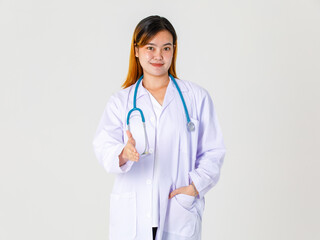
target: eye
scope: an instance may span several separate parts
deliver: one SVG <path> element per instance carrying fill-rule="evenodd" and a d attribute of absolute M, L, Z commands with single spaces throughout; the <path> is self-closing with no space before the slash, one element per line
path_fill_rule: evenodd
<path fill-rule="evenodd" d="M 169 47 L 165 47 L 164 50 L 166 51 L 170 51 L 172 49 Z"/>
<path fill-rule="evenodd" d="M 153 50 L 154 48 L 150 46 L 149 47 L 148 45 L 147 50 Z"/>

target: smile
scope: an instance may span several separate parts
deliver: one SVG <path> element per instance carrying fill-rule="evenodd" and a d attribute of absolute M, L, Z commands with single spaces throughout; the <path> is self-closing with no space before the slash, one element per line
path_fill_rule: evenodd
<path fill-rule="evenodd" d="M 156 67 L 160 67 L 164 65 L 165 64 L 161 64 L 157 63 L 158 64 L 154 63 L 152 63 L 150 64 Z"/>

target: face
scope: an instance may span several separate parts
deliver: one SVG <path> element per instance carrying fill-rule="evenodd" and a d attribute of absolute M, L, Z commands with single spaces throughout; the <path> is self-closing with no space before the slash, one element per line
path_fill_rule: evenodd
<path fill-rule="evenodd" d="M 159 77 L 163 76 L 168 75 L 168 71 L 171 65 L 172 60 L 173 56 L 173 38 L 170 32 L 165 30 L 159 32 L 144 46 L 135 47 L 135 54 L 138 58 L 143 70 L 144 75 L 150 75 L 155 77 Z"/>

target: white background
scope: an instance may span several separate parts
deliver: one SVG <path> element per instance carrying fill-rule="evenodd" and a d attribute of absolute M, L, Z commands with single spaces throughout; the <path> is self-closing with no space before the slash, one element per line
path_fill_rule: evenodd
<path fill-rule="evenodd" d="M 92 147 L 93 136 L 105 106 L 111 94 L 119 89 L 127 74 L 130 44 L 134 28 L 142 18 L 156 14 L 166 17 L 174 26 L 178 35 L 178 48 L 177 71 L 179 78 L 193 81 L 208 89 L 213 99 L 224 136 L 227 150 L 220 181 L 207 195 L 202 230 L 204 240 L 283 240 L 319 239 L 320 197 L 319 191 L 320 109 L 320 0 L 283 0 L 167 1 L 37 0 L 1 0 L 0 5 L 0 103 L 1 110 L 0 139 L 0 240 L 22 239 L 45 240 L 66 239 L 70 240 L 107 239 L 108 231 L 109 197 L 114 177 L 106 173 L 95 158 Z"/>

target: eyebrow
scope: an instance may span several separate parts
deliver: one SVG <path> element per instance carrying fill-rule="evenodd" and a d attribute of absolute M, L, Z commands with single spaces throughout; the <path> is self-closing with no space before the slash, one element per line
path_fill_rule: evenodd
<path fill-rule="evenodd" d="M 156 44 L 152 43 L 148 43 L 146 45 L 158 46 Z M 165 43 L 167 44 L 163 44 L 163 46 L 167 46 L 168 45 L 172 46 L 172 43 Z"/>

